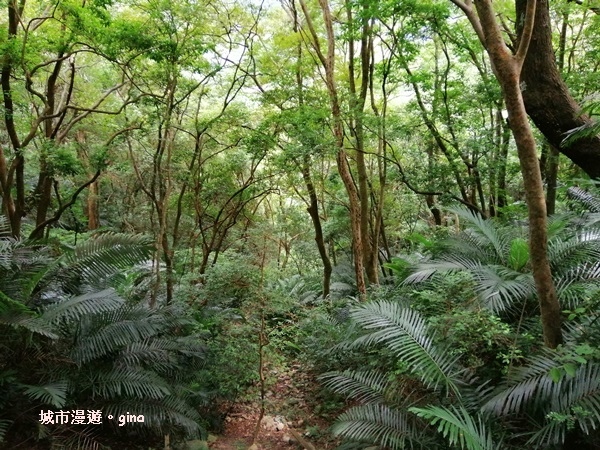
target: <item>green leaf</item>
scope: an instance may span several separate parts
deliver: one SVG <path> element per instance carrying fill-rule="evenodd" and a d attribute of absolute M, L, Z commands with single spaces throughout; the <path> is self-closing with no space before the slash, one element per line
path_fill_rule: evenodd
<path fill-rule="evenodd" d="M 509 264 L 511 268 L 518 271 L 525 267 L 529 260 L 529 250 L 527 242 L 521 238 L 515 238 L 511 243 L 509 257 Z"/>
<path fill-rule="evenodd" d="M 44 403 L 51 405 L 56 408 L 61 408 L 66 404 L 66 400 L 68 385 L 67 381 L 62 381 L 52 383 L 42 386 L 33 386 L 25 385 L 26 388 L 24 392 L 27 395 L 32 399 L 39 400 Z"/>
<path fill-rule="evenodd" d="M 563 376 L 563 372 L 559 369 L 560 368 L 554 367 L 549 371 L 549 376 L 550 376 L 553 382 L 558 383 L 561 379 Z"/>
<path fill-rule="evenodd" d="M 450 409 L 443 407 L 430 406 L 423 408 L 411 407 L 409 411 L 429 421 L 431 425 L 437 425 L 437 429 L 449 442 L 451 446 L 458 446 L 462 449 L 473 450 L 492 450 L 500 448 L 501 443 L 494 443 L 492 435 L 486 428 L 483 418 L 480 414 L 473 416 L 464 407 Z"/>
<path fill-rule="evenodd" d="M 340 416 L 332 428 L 333 434 L 355 441 L 374 443 L 386 448 L 397 450 L 404 449 L 407 440 L 419 434 L 405 413 L 381 404 L 367 404 L 351 408 Z"/>
<path fill-rule="evenodd" d="M 464 378 L 460 377 L 461 368 L 456 363 L 456 357 L 444 348 L 434 344 L 435 338 L 421 315 L 416 311 L 408 307 L 404 307 L 396 302 L 380 301 L 359 306 L 352 310 L 351 318 L 369 333 L 360 337 L 351 343 L 350 347 L 359 347 L 383 344 L 393 352 L 428 386 L 434 389 L 441 387 L 448 392 L 460 396 L 460 391 L 458 385 Z"/>
<path fill-rule="evenodd" d="M 565 363 L 563 366 L 563 368 L 569 377 L 574 377 L 577 371 L 577 367 L 575 364 L 571 363 Z"/>

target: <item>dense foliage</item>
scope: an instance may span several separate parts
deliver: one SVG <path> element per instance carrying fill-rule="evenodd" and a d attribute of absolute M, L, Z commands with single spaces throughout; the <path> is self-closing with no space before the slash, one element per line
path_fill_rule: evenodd
<path fill-rule="evenodd" d="M 600 195 L 594 182 L 600 177 L 600 141 L 596 100 L 600 17 L 593 3 L 575 1 L 351 0 L 214 1 L 9 0 L 0 6 L 0 71 L 0 442 L 11 448 L 70 448 L 181 447 L 225 430 L 231 411 L 247 404 L 261 417 L 268 411 L 281 369 L 292 367 L 323 390 L 306 392 L 314 417 L 333 425 L 329 433 L 309 425 L 298 436 L 319 437 L 343 448 L 597 448 L 599 416 Z M 51 422 L 57 411 L 68 411 L 76 422 Z"/>

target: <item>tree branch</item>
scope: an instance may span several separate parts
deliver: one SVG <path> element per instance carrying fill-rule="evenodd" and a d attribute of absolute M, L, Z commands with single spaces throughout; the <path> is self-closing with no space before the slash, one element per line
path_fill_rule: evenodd
<path fill-rule="evenodd" d="M 534 25 L 537 0 L 528 0 L 525 14 L 523 30 L 520 39 L 518 48 L 516 52 L 515 57 L 520 72 L 529 47 Z"/>
<path fill-rule="evenodd" d="M 34 239 L 38 237 L 43 230 L 49 225 L 53 223 L 58 221 L 66 209 L 73 205 L 77 199 L 78 195 L 87 187 L 97 180 L 101 173 L 101 169 L 98 169 L 92 178 L 78 188 L 67 203 L 63 204 L 61 208 L 57 211 L 53 217 L 46 220 L 37 226 L 31 233 L 29 237 L 30 239 Z"/>
<path fill-rule="evenodd" d="M 478 16 L 473 8 L 473 4 L 471 0 L 450 0 L 451 2 L 464 12 L 470 22 L 480 41 L 485 48 L 487 48 L 485 36 L 480 22 Z"/>

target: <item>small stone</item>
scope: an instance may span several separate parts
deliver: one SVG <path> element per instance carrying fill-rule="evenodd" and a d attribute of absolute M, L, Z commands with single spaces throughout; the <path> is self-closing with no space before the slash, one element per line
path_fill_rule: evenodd
<path fill-rule="evenodd" d="M 275 430 L 277 425 L 274 418 L 271 416 L 265 415 L 262 419 L 261 423 L 262 423 L 263 428 L 269 431 Z"/>
<path fill-rule="evenodd" d="M 279 422 L 279 423 L 276 424 L 276 427 L 277 431 L 282 431 L 285 427 L 284 423 Z"/>
<path fill-rule="evenodd" d="M 214 435 L 210 434 L 209 434 L 207 438 L 208 443 L 213 443 L 217 441 L 218 439 L 218 437 Z"/>

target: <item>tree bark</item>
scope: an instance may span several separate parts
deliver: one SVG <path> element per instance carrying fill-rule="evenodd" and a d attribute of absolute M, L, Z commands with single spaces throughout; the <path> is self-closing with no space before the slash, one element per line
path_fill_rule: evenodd
<path fill-rule="evenodd" d="M 527 54 L 530 34 L 535 27 L 533 18 L 536 10 L 536 0 L 529 0 L 523 13 L 516 22 L 524 23 L 516 55 L 511 54 L 505 43 L 492 6 L 492 0 L 480 0 L 475 3 L 479 19 L 478 24 L 483 33 L 486 49 L 495 68 L 495 74 L 501 86 L 511 128 L 517 147 L 527 202 L 529 221 L 529 244 L 533 273 L 540 309 L 545 344 L 552 349 L 562 343 L 561 318 L 561 311 L 551 273 L 547 252 L 547 232 L 546 205 L 540 168 L 537 156 L 535 139 L 528 121 L 520 84 L 520 73 L 524 59 Z"/>
<path fill-rule="evenodd" d="M 90 184 L 88 193 L 87 202 L 88 229 L 89 230 L 95 230 L 99 228 L 99 206 L 98 208 L 99 185 L 97 181 Z"/>
<path fill-rule="evenodd" d="M 548 0 L 538 0 L 537 4 L 534 28 L 529 49 L 522 68 L 521 77 L 523 88 L 523 99 L 529 116 L 548 141 L 553 146 L 570 159 L 592 178 L 600 178 L 600 140 L 598 136 L 580 139 L 567 147 L 561 146 L 566 133 L 575 128 L 590 123 L 590 117 L 581 114 L 581 108 L 572 96 L 559 71 L 552 45 L 552 26 L 550 17 Z M 528 0 L 515 0 L 517 17 L 523 17 Z M 517 31 L 519 38 L 523 32 L 522 20 L 517 20 Z"/>
<path fill-rule="evenodd" d="M 0 178 L 2 186 L 3 208 L 8 217 L 10 223 L 12 237 L 20 237 L 24 203 L 24 160 L 20 141 L 16 129 L 14 119 L 14 108 L 11 87 L 11 80 L 14 62 L 9 49 L 9 46 L 2 56 L 2 67 L 0 75 L 4 110 L 4 122 L 15 155 L 12 164 L 8 165 L 7 156 L 0 148 Z M 13 0 L 8 2 L 7 6 L 8 12 L 8 26 L 7 41 L 12 42 L 16 40 L 17 35 L 20 12 L 17 2 Z M 16 174 L 16 183 L 17 197 L 15 202 L 12 195 L 13 181 L 13 173 Z"/>
<path fill-rule="evenodd" d="M 310 165 L 309 156 L 305 154 L 302 173 L 309 196 L 310 204 L 307 209 L 312 221 L 315 233 L 315 240 L 323 265 L 323 298 L 328 298 L 330 291 L 330 286 L 332 270 L 332 265 L 328 255 L 324 239 L 320 216 L 319 215 L 317 195 L 313 184 L 310 172 Z"/>
<path fill-rule="evenodd" d="M 357 92 L 355 68 L 355 41 L 353 36 L 355 32 L 354 19 L 352 12 L 353 5 L 347 0 L 345 4 L 349 30 L 348 47 L 349 45 L 348 72 L 350 96 L 350 111 L 351 133 L 355 141 L 355 159 L 358 178 L 359 221 L 362 247 L 362 257 L 368 281 L 374 284 L 378 284 L 377 253 L 373 251 L 373 245 L 377 246 L 378 237 L 373 235 L 373 244 L 372 246 L 369 222 L 369 215 L 370 209 L 369 200 L 368 177 L 365 156 L 365 143 L 363 117 L 367 94 L 371 76 L 370 65 L 371 60 L 370 47 L 370 36 L 371 32 L 365 4 L 361 4 L 361 19 L 360 60 L 361 64 L 360 85 L 360 90 Z"/>

